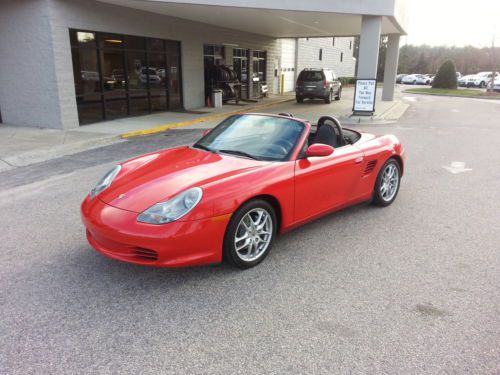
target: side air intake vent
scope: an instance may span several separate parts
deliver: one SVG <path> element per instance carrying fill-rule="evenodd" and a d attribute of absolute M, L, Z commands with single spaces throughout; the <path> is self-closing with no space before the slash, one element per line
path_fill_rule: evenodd
<path fill-rule="evenodd" d="M 374 169 L 377 163 L 377 161 L 376 160 L 372 160 L 367 162 L 364 173 L 366 175 L 370 174 Z"/>

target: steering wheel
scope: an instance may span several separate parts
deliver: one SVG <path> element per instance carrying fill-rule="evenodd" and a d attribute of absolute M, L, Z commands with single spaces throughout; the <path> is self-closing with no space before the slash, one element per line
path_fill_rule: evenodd
<path fill-rule="evenodd" d="M 286 150 L 291 150 L 293 147 L 294 146 L 292 142 L 289 141 L 284 139 L 279 139 L 281 140 L 276 141 L 276 145 L 278 145 L 282 147 Z"/>
<path fill-rule="evenodd" d="M 322 126 L 325 121 L 329 121 L 332 122 L 337 129 L 338 134 L 337 135 L 337 141 L 340 146 L 344 146 L 346 143 L 343 135 L 343 131 L 340 123 L 335 117 L 329 116 L 323 116 L 318 119 L 317 128 L 318 129 Z"/>
<path fill-rule="evenodd" d="M 264 144 L 260 147 L 263 149 L 265 149 L 267 150 L 271 153 L 276 155 L 285 156 L 289 153 L 288 152 L 286 148 L 278 144 L 270 143 L 266 144 Z"/>

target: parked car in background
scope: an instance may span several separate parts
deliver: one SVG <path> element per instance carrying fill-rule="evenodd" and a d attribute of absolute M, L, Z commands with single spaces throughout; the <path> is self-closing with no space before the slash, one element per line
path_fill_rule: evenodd
<path fill-rule="evenodd" d="M 474 84 L 472 82 L 475 75 L 467 75 L 460 77 L 458 80 L 458 86 L 463 87 L 470 87 Z"/>
<path fill-rule="evenodd" d="M 429 85 L 430 83 L 430 77 L 427 76 L 422 74 L 413 74 L 403 77 L 402 82 L 404 84 L 425 85 Z"/>
<path fill-rule="evenodd" d="M 500 76 L 497 76 L 497 77 L 494 82 L 493 87 L 493 91 L 498 92 L 500 92 Z M 491 82 L 490 81 L 489 86 L 491 86 Z"/>
<path fill-rule="evenodd" d="M 305 98 L 313 99 L 314 98 L 319 98 L 324 99 L 325 103 L 331 103 L 332 98 L 340 101 L 342 88 L 341 83 L 337 78 L 336 74 L 332 70 L 326 69 L 303 69 L 299 75 L 296 84 L 296 99 L 298 103 L 302 103 Z"/>
<path fill-rule="evenodd" d="M 398 74 L 396 77 L 396 83 L 402 83 L 402 79 L 406 76 L 408 75 L 406 74 Z"/>
<path fill-rule="evenodd" d="M 468 79 L 468 83 L 469 83 L 467 87 L 475 87 L 486 88 L 489 81 L 490 82 L 492 78 L 492 72 L 480 72 L 477 74 L 472 76 Z M 498 77 L 498 73 L 495 73 L 495 78 Z"/>

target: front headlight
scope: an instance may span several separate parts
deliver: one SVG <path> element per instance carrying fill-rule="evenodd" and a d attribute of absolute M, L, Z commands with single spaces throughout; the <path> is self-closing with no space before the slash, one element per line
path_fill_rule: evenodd
<path fill-rule="evenodd" d="M 99 194 L 104 190 L 110 186 L 113 181 L 120 171 L 121 169 L 121 165 L 117 165 L 112 169 L 104 175 L 104 176 L 91 191 L 90 193 L 90 197 L 93 198 Z"/>
<path fill-rule="evenodd" d="M 152 224 L 165 224 L 179 219 L 184 216 L 194 208 L 200 201 L 203 194 L 202 189 L 198 187 L 194 187 L 183 192 L 168 201 L 158 203 L 149 208 L 139 215 L 137 219 L 140 222 Z"/>

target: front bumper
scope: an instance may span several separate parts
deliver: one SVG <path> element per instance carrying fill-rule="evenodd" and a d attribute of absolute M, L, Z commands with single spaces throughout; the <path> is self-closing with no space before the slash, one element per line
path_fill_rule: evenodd
<path fill-rule="evenodd" d="M 226 215 L 199 220 L 187 221 L 177 221 L 161 225 L 154 225 L 137 222 L 137 213 L 117 208 L 109 205 L 96 198 L 92 200 L 87 197 L 81 207 L 81 215 L 86 231 L 88 241 L 93 248 L 106 256 L 126 262 L 143 265 L 165 267 L 178 267 L 217 263 L 222 260 L 222 249 L 224 234 L 231 215 Z"/>

